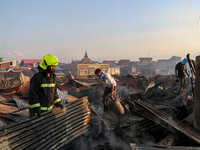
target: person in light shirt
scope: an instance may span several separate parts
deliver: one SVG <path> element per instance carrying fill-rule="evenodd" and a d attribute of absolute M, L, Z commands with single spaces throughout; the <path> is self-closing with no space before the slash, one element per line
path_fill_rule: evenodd
<path fill-rule="evenodd" d="M 116 81 L 114 79 L 109 73 L 105 73 L 101 71 L 102 70 L 98 68 L 98 69 L 95 70 L 95 74 L 100 78 L 98 79 L 104 79 L 107 86 L 106 87 L 104 91 L 103 97 L 103 101 L 104 111 L 107 111 L 108 109 L 106 96 L 111 93 L 114 97 L 116 92 L 117 86 Z"/>

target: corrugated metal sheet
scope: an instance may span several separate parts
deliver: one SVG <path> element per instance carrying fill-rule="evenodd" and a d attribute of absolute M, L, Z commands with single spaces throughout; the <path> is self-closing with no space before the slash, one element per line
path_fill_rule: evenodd
<path fill-rule="evenodd" d="M 28 102 L 26 102 L 22 100 L 17 98 L 18 97 L 13 96 L 13 98 L 17 105 L 19 109 L 25 109 L 29 108 L 29 106 Z"/>
<path fill-rule="evenodd" d="M 0 130 L 0 149 L 6 150 L 10 150 L 19 149 L 19 150 L 26 149 L 35 149 L 33 150 L 42 149 L 58 149 L 65 145 L 77 137 L 88 131 L 90 127 L 89 122 L 90 124 L 90 105 L 88 101 L 87 97 L 83 97 L 67 104 L 63 109 L 57 108 L 47 112 L 43 113 L 40 118 L 36 117 L 27 120 L 20 123 L 14 124 L 6 127 Z"/>
<path fill-rule="evenodd" d="M 148 104 L 139 100 L 137 102 L 136 100 L 134 104 L 135 106 L 134 108 L 135 112 L 139 113 L 145 117 L 159 124 L 167 129 L 169 129 L 169 126 L 171 126 L 188 137 L 189 138 L 195 141 L 199 144 L 200 144 L 200 132 L 197 130 L 177 120 L 173 119 L 173 117 L 169 115 L 164 112 L 162 112 Z M 133 104 L 132 101 L 131 103 Z"/>

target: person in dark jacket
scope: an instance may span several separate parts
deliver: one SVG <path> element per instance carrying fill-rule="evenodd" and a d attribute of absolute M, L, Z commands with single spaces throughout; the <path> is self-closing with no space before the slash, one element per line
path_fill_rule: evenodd
<path fill-rule="evenodd" d="M 176 79 L 177 77 L 179 80 L 179 87 L 178 92 L 180 95 L 180 92 L 184 89 L 186 80 L 186 75 L 185 75 L 186 73 L 188 77 L 190 77 L 189 73 L 188 73 L 186 65 L 188 61 L 187 62 L 187 58 L 184 59 L 176 65 L 175 70 Z"/>
<path fill-rule="evenodd" d="M 48 54 L 44 56 L 39 66 L 38 67 L 39 72 L 33 75 L 33 76 L 30 81 L 29 98 L 29 105 L 30 117 L 32 117 L 36 115 L 39 117 L 40 117 L 41 113 L 52 109 L 53 107 L 53 103 L 56 107 L 60 107 L 63 108 L 63 103 L 62 105 L 61 100 L 58 96 L 57 92 L 56 77 L 54 73 L 55 71 L 55 66 L 58 65 L 58 60 L 54 55 Z"/>

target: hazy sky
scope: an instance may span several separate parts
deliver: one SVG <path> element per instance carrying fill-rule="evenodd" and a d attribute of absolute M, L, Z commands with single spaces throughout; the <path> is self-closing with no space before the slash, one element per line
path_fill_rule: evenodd
<path fill-rule="evenodd" d="M 83 57 L 86 48 L 90 58 L 94 60 L 114 59 L 115 60 L 123 59 L 138 60 L 139 57 L 151 57 L 155 60 L 164 58 L 167 59 L 174 55 L 184 57 L 187 53 L 191 53 L 193 57 L 200 54 L 200 35 L 199 26 L 200 4 L 200 0 L 0 0 L 0 55 L 6 60 L 10 59 L 35 58 L 39 58 L 48 53 L 56 55 L 61 62 L 71 62 L 71 58 L 81 60 Z"/>

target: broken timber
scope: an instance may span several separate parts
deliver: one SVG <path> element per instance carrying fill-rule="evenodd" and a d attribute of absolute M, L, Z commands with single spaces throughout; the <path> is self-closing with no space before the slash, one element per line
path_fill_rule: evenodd
<path fill-rule="evenodd" d="M 200 144 L 200 133 L 196 130 L 193 128 L 192 128 L 177 120 L 174 120 L 173 117 L 163 112 L 162 112 L 148 104 L 143 102 L 139 100 L 130 103 L 134 104 L 134 111 L 153 121 L 168 129 L 168 125 L 172 126 L 174 128 L 185 135 L 191 139 L 195 141 L 199 144 Z"/>
<path fill-rule="evenodd" d="M 47 112 L 43 113 L 40 118 L 36 117 L 29 119 L 25 121 L 8 126 L 4 127 L 5 128 L 0 129 L 0 149 L 6 150 L 21 149 L 19 150 L 26 149 L 35 149 L 33 150 L 42 149 L 58 149 L 69 143 L 72 140 L 88 131 L 90 127 L 89 122 L 90 124 L 90 105 L 86 96 L 82 98 L 78 99 L 69 103 L 65 105 L 63 109 L 57 108 Z"/>

